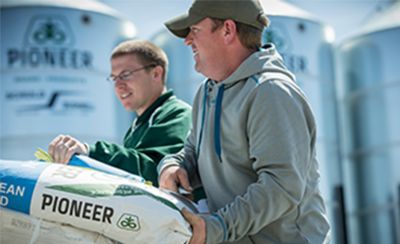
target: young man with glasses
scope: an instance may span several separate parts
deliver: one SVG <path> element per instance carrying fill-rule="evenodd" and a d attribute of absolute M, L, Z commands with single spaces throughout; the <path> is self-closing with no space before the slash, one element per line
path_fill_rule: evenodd
<path fill-rule="evenodd" d="M 167 91 L 165 84 L 168 67 L 168 60 L 166 54 L 158 47 L 148 41 L 140 40 L 131 40 L 122 43 L 113 50 L 111 57 L 111 74 L 107 79 L 114 84 L 115 94 L 127 111 L 136 112 L 137 117 L 125 135 L 123 146 L 103 141 L 99 141 L 90 146 L 68 135 L 59 135 L 50 143 L 48 151 L 55 161 L 61 163 L 68 163 L 73 154 L 83 154 L 100 161 L 140 176 L 158 186 L 156 168 L 158 163 L 165 155 L 178 152 L 183 146 L 191 125 L 191 107 L 175 97 L 172 90 Z"/>

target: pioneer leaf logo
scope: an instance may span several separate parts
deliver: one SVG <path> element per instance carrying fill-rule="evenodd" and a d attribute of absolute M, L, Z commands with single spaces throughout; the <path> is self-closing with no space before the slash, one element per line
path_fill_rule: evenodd
<path fill-rule="evenodd" d="M 59 30 L 56 25 L 50 21 L 48 23 L 42 24 L 44 25 L 40 29 L 35 32 L 33 36 L 35 41 L 40 44 L 45 44 L 45 43 L 50 41 L 56 43 L 54 44 L 59 44 L 64 42 L 66 38 L 65 33 Z"/>
<path fill-rule="evenodd" d="M 74 47 L 75 43 L 73 33 L 68 23 L 67 19 L 62 16 L 51 16 L 40 15 L 32 18 L 26 32 L 22 47 L 18 48 L 9 48 L 7 51 L 7 64 L 9 68 L 37 68 L 44 67 L 70 69 L 93 69 L 93 56 L 90 51 L 78 49 Z"/>
<path fill-rule="evenodd" d="M 57 45 L 72 46 L 73 44 L 73 37 L 72 32 L 69 26 L 67 20 L 60 16 L 44 16 L 42 17 L 36 17 L 32 20 L 31 24 L 28 28 L 25 39 L 26 45 L 52 45 L 59 46 Z"/>
<path fill-rule="evenodd" d="M 128 214 L 129 213 L 124 213 L 120 218 L 117 223 L 117 226 L 122 229 L 130 231 L 138 231 L 140 230 L 140 226 L 139 219 L 136 215 Z"/>

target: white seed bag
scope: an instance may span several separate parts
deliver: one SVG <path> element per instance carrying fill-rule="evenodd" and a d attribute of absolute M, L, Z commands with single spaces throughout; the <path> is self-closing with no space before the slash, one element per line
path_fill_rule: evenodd
<path fill-rule="evenodd" d="M 176 244 L 188 242 L 191 236 L 190 227 L 181 215 L 180 210 L 187 206 L 176 198 L 154 187 L 147 185 L 140 181 L 125 178 L 86 168 L 66 165 L 26 161 L 10 161 L 0 160 L 0 206 L 6 208 L 50 221 L 68 224 L 78 228 L 99 233 L 114 240 L 124 243 L 172 243 Z"/>
<path fill-rule="evenodd" d="M 44 220 L 31 216 L 4 208 L 0 208 L 0 244 L 27 244 L 31 243 L 50 244 L 72 244 L 117 244 L 118 242 L 112 240 L 98 233 L 76 228 L 69 225 Z"/>

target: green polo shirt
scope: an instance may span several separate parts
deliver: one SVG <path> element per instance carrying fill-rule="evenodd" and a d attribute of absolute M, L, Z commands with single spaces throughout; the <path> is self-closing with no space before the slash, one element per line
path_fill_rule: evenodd
<path fill-rule="evenodd" d="M 191 106 L 176 98 L 171 90 L 161 95 L 141 116 L 135 120 L 125 135 L 123 146 L 103 141 L 99 141 L 90 146 L 89 156 L 95 159 L 131 173 L 141 176 L 147 180 L 152 182 L 154 186 L 158 186 L 158 177 L 156 168 L 160 160 L 168 154 L 177 153 L 183 146 L 191 126 Z"/>

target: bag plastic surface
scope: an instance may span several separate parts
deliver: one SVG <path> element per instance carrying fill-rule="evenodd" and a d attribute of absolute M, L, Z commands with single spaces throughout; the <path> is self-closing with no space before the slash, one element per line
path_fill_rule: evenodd
<path fill-rule="evenodd" d="M 14 161 L 0 160 L 0 207 L 27 214 L 44 220 L 67 224 L 82 229 L 99 233 L 114 240 L 125 243 L 187 243 L 191 236 L 190 227 L 179 211 L 184 207 L 190 208 L 176 198 L 154 187 L 147 185 L 138 179 L 125 178 L 91 169 L 73 166 L 32 161 Z"/>
<path fill-rule="evenodd" d="M 26 244 L 30 243 L 51 244 L 55 243 L 60 244 L 117 244 L 118 242 L 112 240 L 98 233 L 76 228 L 71 226 L 59 223 L 42 220 L 38 218 L 10 210 L 4 208 L 0 208 L 0 244 Z"/>

